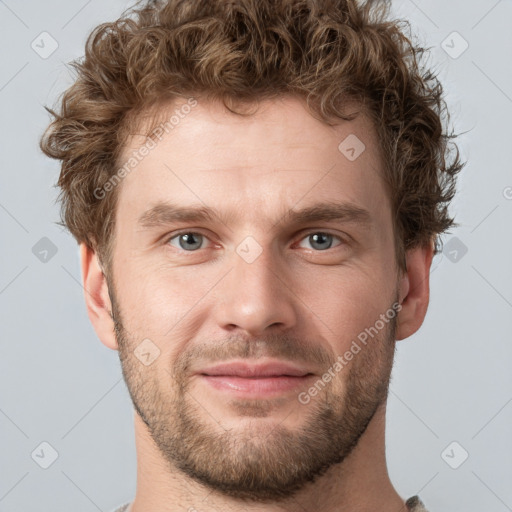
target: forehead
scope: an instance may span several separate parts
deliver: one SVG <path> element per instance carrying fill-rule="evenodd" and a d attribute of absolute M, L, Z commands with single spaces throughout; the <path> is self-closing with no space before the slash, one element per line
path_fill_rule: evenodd
<path fill-rule="evenodd" d="M 152 146 L 123 179 L 118 202 L 122 215 L 128 215 L 128 211 L 142 213 L 153 204 L 165 201 L 177 203 L 210 205 L 218 209 L 229 204 L 249 217 L 263 219 L 278 207 L 285 210 L 299 203 L 301 207 L 321 199 L 330 202 L 340 199 L 375 210 L 388 206 L 381 175 L 380 149 L 373 125 L 362 112 L 352 121 L 339 120 L 338 125 L 330 126 L 314 117 L 300 99 L 287 97 L 260 102 L 250 116 L 239 116 L 229 111 L 219 102 L 198 100 L 191 108 L 185 100 L 163 106 L 158 113 L 158 122 L 151 125 L 166 128 L 148 144 L 149 139 L 141 135 L 131 136 L 123 150 L 119 164 L 134 158 L 144 145 Z M 357 105 L 352 105 L 346 112 L 357 112 Z M 139 133 L 146 133 L 143 126 Z"/>

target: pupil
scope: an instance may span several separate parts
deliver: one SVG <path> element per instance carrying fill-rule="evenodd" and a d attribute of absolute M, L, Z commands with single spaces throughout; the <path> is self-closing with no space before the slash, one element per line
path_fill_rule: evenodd
<path fill-rule="evenodd" d="M 326 243 L 326 239 L 331 236 L 330 235 L 323 233 L 318 233 L 320 234 L 316 234 L 312 235 L 314 240 L 313 244 L 319 244 Z M 321 249 L 330 248 L 330 245 L 332 244 L 328 244 L 328 247 L 320 247 Z"/>
<path fill-rule="evenodd" d="M 179 244 L 185 249 L 190 249 L 192 245 L 193 247 L 191 248 L 197 248 L 197 246 L 200 246 L 200 242 L 194 242 L 195 235 L 192 233 L 182 234 L 182 240 L 184 240 L 184 243 Z M 183 246 L 186 245 L 186 247 Z"/>

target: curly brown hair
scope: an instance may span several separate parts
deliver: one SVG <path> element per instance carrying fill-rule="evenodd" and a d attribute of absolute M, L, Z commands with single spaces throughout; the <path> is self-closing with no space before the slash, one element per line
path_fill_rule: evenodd
<path fill-rule="evenodd" d="M 41 149 L 46 155 L 63 161 L 57 186 L 61 187 L 61 225 L 66 226 L 77 240 L 96 250 L 105 268 L 109 269 L 114 238 L 114 217 L 119 186 L 115 187 L 102 199 L 94 192 L 102 188 L 115 172 L 124 143 L 142 113 L 168 100 L 196 97 L 208 100 L 220 99 L 230 111 L 243 115 L 236 107 L 283 95 L 296 95 L 305 99 L 312 115 L 329 124 L 355 118 L 343 110 L 349 100 L 355 100 L 376 126 L 384 167 L 382 172 L 392 205 L 397 266 L 405 271 L 405 250 L 434 242 L 435 253 L 439 252 L 439 234 L 456 225 L 447 208 L 455 193 L 456 175 L 463 167 L 456 144 L 450 141 L 455 135 L 446 133 L 443 121 L 449 119 L 442 87 L 434 72 L 422 65 L 422 54 L 428 50 L 413 42 L 404 29 L 411 30 L 408 21 L 388 19 L 389 2 L 376 0 L 154 0 L 137 3 L 115 22 L 102 24 L 94 29 L 87 40 L 84 58 L 71 62 L 77 74 L 75 82 L 62 96 L 59 113 L 47 108 L 54 118 L 41 139 Z"/>

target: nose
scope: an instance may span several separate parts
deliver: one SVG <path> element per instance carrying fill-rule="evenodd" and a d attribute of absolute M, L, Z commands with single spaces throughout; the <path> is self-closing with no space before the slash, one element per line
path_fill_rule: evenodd
<path fill-rule="evenodd" d="M 298 300 L 293 293 L 292 286 L 287 280 L 285 270 L 277 255 L 272 254 L 270 248 L 265 248 L 254 261 L 247 259 L 234 252 L 232 259 L 232 269 L 222 282 L 219 292 L 220 300 L 217 304 L 217 319 L 219 327 L 229 331 L 238 329 L 246 332 L 252 336 L 260 335 L 270 330 L 287 330 L 295 325 L 297 316 L 294 300 Z"/>

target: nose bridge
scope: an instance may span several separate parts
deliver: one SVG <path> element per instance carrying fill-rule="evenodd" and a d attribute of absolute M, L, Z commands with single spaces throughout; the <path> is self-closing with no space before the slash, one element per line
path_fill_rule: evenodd
<path fill-rule="evenodd" d="M 221 306 L 218 319 L 221 327 L 232 329 L 236 327 L 254 334 L 261 333 L 271 326 L 282 329 L 289 328 L 295 321 L 295 313 L 292 301 L 293 296 L 286 285 L 279 256 L 273 252 L 270 243 L 263 246 L 250 235 L 240 243 L 232 255 L 232 270 L 223 282 Z"/>

